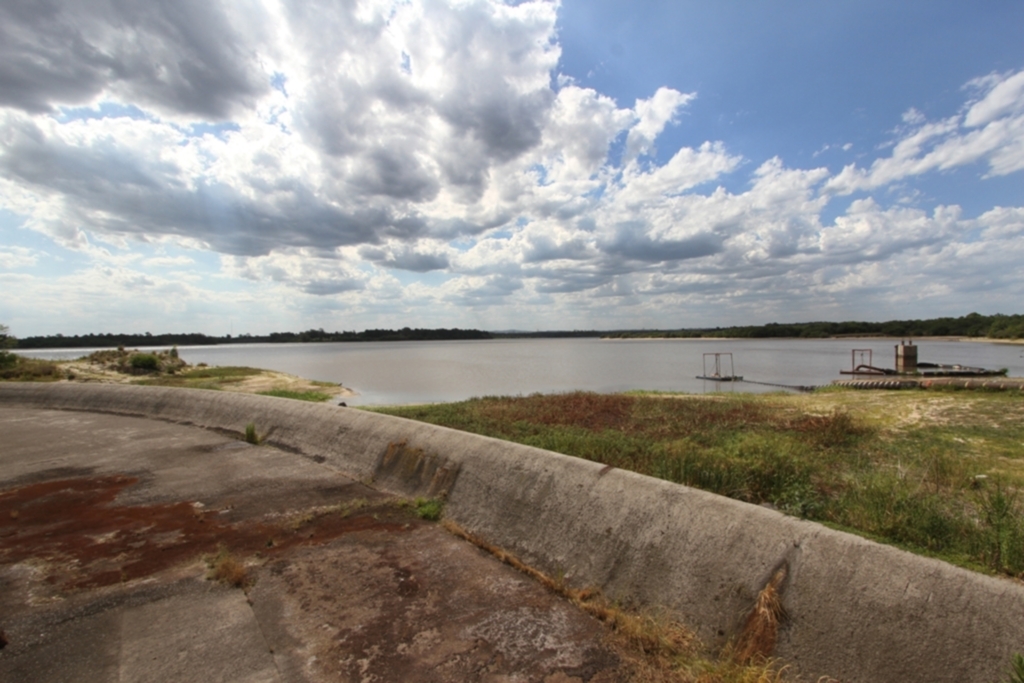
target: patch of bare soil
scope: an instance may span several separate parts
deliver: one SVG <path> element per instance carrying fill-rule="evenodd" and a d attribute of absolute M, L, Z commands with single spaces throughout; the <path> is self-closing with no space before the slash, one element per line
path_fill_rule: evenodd
<path fill-rule="evenodd" d="M 898 419 L 897 427 L 910 427 L 934 425 L 943 425 L 949 423 L 949 411 L 957 409 L 957 403 L 954 397 L 942 397 L 934 398 L 930 397 L 908 404 Z"/>
<path fill-rule="evenodd" d="M 112 370 L 99 363 L 94 363 L 80 358 L 80 360 L 60 362 L 60 366 L 64 369 L 69 381 L 84 382 L 95 382 L 129 384 L 139 378 Z"/>
<path fill-rule="evenodd" d="M 282 390 L 298 392 L 318 392 L 338 397 L 353 396 L 356 392 L 340 385 L 320 383 L 284 373 L 264 369 L 260 374 L 248 377 L 240 381 L 227 384 L 222 388 L 225 390 L 246 393 L 257 393 L 275 390 Z"/>

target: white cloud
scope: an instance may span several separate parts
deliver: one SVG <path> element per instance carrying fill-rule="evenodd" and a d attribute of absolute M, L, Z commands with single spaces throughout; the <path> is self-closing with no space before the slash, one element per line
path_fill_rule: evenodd
<path fill-rule="evenodd" d="M 144 259 L 140 264 L 147 267 L 164 268 L 170 268 L 193 265 L 195 263 L 194 259 L 184 256 L 161 256 Z"/>
<path fill-rule="evenodd" d="M 1024 72 L 989 75 L 971 82 L 963 111 L 932 122 L 916 108 L 908 109 L 885 156 L 831 174 L 827 168 L 791 169 L 780 159 L 750 160 L 720 140 L 654 153 L 665 132 L 698 96 L 664 87 L 628 106 L 558 74 L 557 3 L 419 0 L 356 3 L 228 0 L 205 5 L 186 2 L 179 15 L 150 3 L 89 1 L 0 8 L 0 138 L 0 206 L 89 261 L 90 268 L 61 282 L 110 305 L 102 291 L 176 291 L 187 310 L 199 310 L 211 284 L 248 292 L 239 306 L 257 308 L 263 294 L 302 302 L 301 306 L 274 305 L 284 321 L 304 310 L 327 316 L 357 313 L 369 320 L 388 311 L 437 320 L 468 305 L 483 320 L 491 308 L 572 321 L 606 313 L 610 299 L 624 306 L 621 320 L 639 320 L 652 309 L 711 306 L 726 298 L 741 310 L 756 312 L 758 301 L 778 312 L 810 296 L 831 303 L 846 293 L 885 292 L 904 282 L 937 297 L 980 286 L 988 264 L 1006 264 L 1024 230 L 1020 207 L 998 207 L 971 221 L 958 207 L 917 208 L 924 198 L 902 185 L 911 177 L 981 164 L 990 178 L 1024 170 Z M 203 271 L 202 258 L 163 255 L 164 244 L 221 255 L 217 278 L 159 277 L 150 271 Z M 0 268 L 42 268 L 35 251 L 2 248 Z M 821 218 L 836 196 L 873 191 L 833 220 Z M 971 260 L 959 275 L 949 274 L 937 255 Z M 961 285 L 926 288 L 925 277 L 936 272 Z M 53 288 L 37 278 L 31 288 L 37 298 L 53 297 Z M 1020 289 L 1015 274 L 1002 274 L 1000 287 Z M 139 54 L 134 39 L 150 40 L 152 54 Z M 119 294 L 135 312 L 143 296 Z M 889 188 L 908 206 L 886 206 Z M 823 146 L 818 152 L 853 149 L 846 143 Z"/>
<path fill-rule="evenodd" d="M 945 171 L 978 162 L 988 163 L 988 176 L 1002 176 L 1024 169 L 1024 70 L 1016 73 L 972 81 L 973 87 L 985 89 L 985 94 L 970 106 L 965 115 L 957 115 L 935 122 L 928 122 L 918 110 L 910 109 L 902 119 L 912 128 L 896 141 L 891 156 L 874 161 L 868 170 L 850 164 L 828 182 L 828 190 L 840 194 L 848 194 L 860 190 L 870 190 L 932 171 Z"/>
<path fill-rule="evenodd" d="M 609 147 L 616 137 L 633 123 L 633 112 L 627 109 L 620 109 L 613 100 L 592 90 L 569 85 L 560 89 L 553 104 L 548 122 L 544 129 L 543 144 L 538 156 L 546 171 L 544 181 L 549 182 L 568 183 L 574 181 L 587 181 L 600 172 L 607 162 Z"/>
<path fill-rule="evenodd" d="M 1003 77 L 994 77 L 982 80 L 976 79 L 970 84 L 988 91 L 984 96 L 970 107 L 964 119 L 964 125 L 968 127 L 975 127 L 987 124 L 1005 116 L 1024 113 L 1024 70 L 1014 74 Z"/>
<path fill-rule="evenodd" d="M 938 207 L 930 216 L 923 211 L 900 207 L 884 210 L 872 198 L 853 202 L 846 214 L 836 218 L 834 226 L 821 230 L 821 251 L 827 256 L 837 260 L 873 261 L 887 258 L 908 250 L 917 250 L 934 245 L 942 245 L 958 237 L 958 233 L 964 230 L 958 207 Z"/>
<path fill-rule="evenodd" d="M 722 175 L 735 170 L 742 160 L 740 156 L 729 155 L 722 143 L 705 142 L 699 149 L 694 149 L 685 147 L 676 152 L 668 162 L 647 172 L 640 171 L 635 165 L 631 165 L 624 171 L 622 201 L 628 201 L 632 197 L 644 202 L 654 197 L 680 195 L 699 185 L 716 180 Z"/>
<path fill-rule="evenodd" d="M 188 0 L 170 4 L 131 0 L 116 3 L 105 0 L 57 0 L 44 3 L 5 3 L 0 6 L 0 104 L 30 112 L 47 112 L 61 104 L 85 104 L 102 97 L 151 107 L 168 116 L 225 118 L 251 105 L 267 88 L 252 43 L 262 6 L 255 3 L 244 6 Z M 250 35 L 242 35 L 239 24 L 244 24 Z"/>
<path fill-rule="evenodd" d="M 34 250 L 22 247 L 4 247 L 0 246 L 0 268 L 12 270 L 33 266 L 38 263 L 40 254 Z"/>
<path fill-rule="evenodd" d="M 366 274 L 344 262 L 340 256 L 324 255 L 308 249 L 277 250 L 269 255 L 244 258 L 226 255 L 222 260 L 222 269 L 227 276 L 261 282 L 271 282 L 300 290 L 308 294 L 323 295 L 332 295 L 364 289 L 368 278 Z"/>
<path fill-rule="evenodd" d="M 654 141 L 662 132 L 667 124 L 674 122 L 679 111 L 697 96 L 693 93 L 685 94 L 670 88 L 662 87 L 650 98 L 643 100 L 637 100 L 634 109 L 637 121 L 629 132 L 626 142 L 624 161 L 628 163 L 643 155 L 652 153 Z"/>

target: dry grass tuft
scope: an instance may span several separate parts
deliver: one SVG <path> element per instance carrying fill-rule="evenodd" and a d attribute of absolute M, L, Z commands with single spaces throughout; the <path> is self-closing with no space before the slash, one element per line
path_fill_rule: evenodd
<path fill-rule="evenodd" d="M 215 580 L 237 588 L 246 588 L 249 584 L 249 579 L 246 568 L 243 563 L 234 558 L 226 548 L 222 547 L 215 556 L 207 558 L 208 573 L 206 577 L 210 580 Z"/>
<path fill-rule="evenodd" d="M 753 609 L 747 618 L 736 644 L 734 656 L 741 664 L 767 660 L 771 657 L 777 641 L 779 625 L 785 615 L 781 602 L 780 590 L 788 572 L 788 565 L 784 565 L 776 571 L 763 589 L 759 593 Z"/>
<path fill-rule="evenodd" d="M 328 516 L 336 516 L 342 519 L 349 517 L 353 513 L 369 506 L 369 501 L 364 497 L 343 503 L 327 506 L 315 507 L 297 512 L 287 518 L 284 526 L 292 531 L 297 531 L 321 518 Z"/>
<path fill-rule="evenodd" d="M 537 581 L 550 590 L 568 599 L 580 608 L 606 624 L 644 654 L 654 654 L 672 656 L 691 651 L 698 643 L 695 635 L 680 625 L 655 618 L 649 615 L 642 615 L 628 612 L 609 602 L 598 590 L 590 588 L 574 589 L 566 586 L 562 579 L 551 577 L 537 569 L 526 564 L 510 553 L 475 536 L 449 520 L 444 520 L 442 525 L 452 533 L 468 541 Z"/>

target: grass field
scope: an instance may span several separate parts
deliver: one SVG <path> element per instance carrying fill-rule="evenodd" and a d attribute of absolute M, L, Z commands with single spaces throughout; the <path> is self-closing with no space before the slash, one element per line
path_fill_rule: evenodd
<path fill-rule="evenodd" d="M 318 391 L 294 391 L 282 389 L 273 389 L 273 390 L 258 392 L 261 395 L 272 396 L 280 398 L 286 398 L 311 402 L 324 402 L 330 400 L 332 396 L 326 393 Z"/>
<path fill-rule="evenodd" d="M 228 384 L 241 382 L 250 377 L 260 375 L 263 371 L 259 369 L 237 366 L 197 367 L 171 375 L 162 375 L 138 381 L 137 384 L 156 386 L 170 386 L 196 388 L 218 389 Z"/>
<path fill-rule="evenodd" d="M 1019 493 L 1024 483 L 1024 399 L 1017 393 L 950 391 L 871 391 L 831 390 L 807 395 L 679 395 L 579 393 L 520 397 L 487 397 L 458 403 L 377 409 L 384 412 L 544 448 L 700 488 L 823 523 L 981 571 L 1024 576 L 1024 502 Z"/>

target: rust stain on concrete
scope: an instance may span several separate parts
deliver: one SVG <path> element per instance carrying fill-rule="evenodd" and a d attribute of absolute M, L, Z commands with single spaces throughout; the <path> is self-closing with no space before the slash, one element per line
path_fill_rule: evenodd
<path fill-rule="evenodd" d="M 107 586 L 150 576 L 178 565 L 196 561 L 200 556 L 222 548 L 241 555 L 279 555 L 297 546 L 321 544 L 344 534 L 371 529 L 398 532 L 406 530 L 419 521 L 390 505 L 368 506 L 355 515 L 331 514 L 311 514 L 306 521 L 284 517 L 278 521 L 243 521 L 235 523 L 222 522 L 220 511 L 205 509 L 190 501 L 122 507 L 113 503 L 120 492 L 139 481 L 134 476 L 116 475 L 74 478 L 37 483 L 0 492 L 0 563 L 8 565 L 30 559 L 47 563 L 47 582 L 65 590 Z"/>

